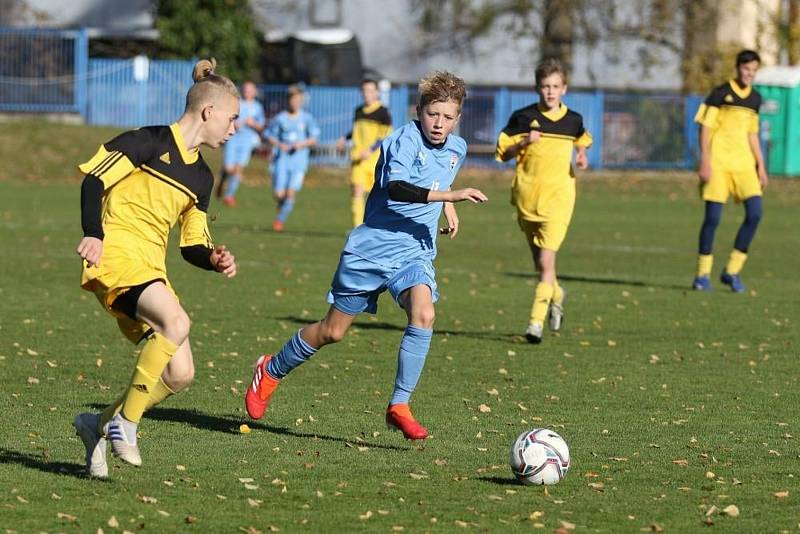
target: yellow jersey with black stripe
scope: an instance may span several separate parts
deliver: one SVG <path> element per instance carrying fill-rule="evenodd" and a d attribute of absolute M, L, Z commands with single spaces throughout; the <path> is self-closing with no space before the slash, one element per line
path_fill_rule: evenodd
<path fill-rule="evenodd" d="M 574 175 L 572 167 L 573 150 L 575 146 L 588 147 L 592 144 L 591 135 L 584 129 L 582 116 L 562 104 L 556 111 L 543 110 L 539 104 L 533 104 L 512 113 L 507 124 L 498 137 L 495 156 L 498 161 L 504 161 L 508 149 L 528 136 L 532 129 L 541 133 L 539 140 L 516 151 L 516 172 L 512 187 L 512 203 L 517 207 L 519 218 L 532 221 L 540 221 L 556 218 L 570 220 L 574 203 Z"/>
<path fill-rule="evenodd" d="M 99 179 L 104 187 L 101 215 L 103 233 L 103 254 L 99 267 L 87 268 L 84 261 L 82 284 L 86 289 L 95 290 L 95 281 L 106 289 L 134 286 L 158 278 L 166 279 L 165 255 L 170 229 L 180 222 L 180 247 L 199 245 L 211 249 L 213 245 L 207 223 L 207 212 L 213 187 L 213 175 L 198 150 L 187 150 L 177 123 L 169 126 L 152 126 L 126 132 L 101 146 L 90 160 L 79 165 L 80 170 Z"/>
<path fill-rule="evenodd" d="M 381 140 L 388 136 L 392 130 L 391 116 L 388 110 L 379 100 L 368 106 L 364 105 L 358 107 L 355 111 L 351 139 L 352 143 L 351 150 L 351 161 L 356 162 L 360 160 L 362 151 L 372 148 L 375 162 L 379 155 L 377 149 Z"/>
<path fill-rule="evenodd" d="M 752 86 L 741 88 L 735 80 L 731 80 L 713 89 L 699 109 L 695 117 L 694 121 L 711 129 L 711 145 L 710 150 L 712 171 L 734 171 L 755 169 L 756 161 L 749 143 L 749 135 L 759 133 L 759 109 L 761 105 L 762 97 Z"/>

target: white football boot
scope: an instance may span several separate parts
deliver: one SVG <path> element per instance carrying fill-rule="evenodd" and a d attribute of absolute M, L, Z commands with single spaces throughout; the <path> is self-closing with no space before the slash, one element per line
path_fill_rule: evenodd
<path fill-rule="evenodd" d="M 566 291 L 561 287 L 562 297 L 560 301 L 552 301 L 549 308 L 549 327 L 551 331 L 556 332 L 561 329 L 564 319 L 564 305 L 566 298 Z"/>
<path fill-rule="evenodd" d="M 101 478 L 108 478 L 108 467 L 106 459 L 107 443 L 106 438 L 98 431 L 98 425 L 100 418 L 100 414 L 86 413 L 80 413 L 75 417 L 73 422 L 77 435 L 81 438 L 86 450 L 85 463 L 86 461 L 86 472 L 91 476 Z"/>
<path fill-rule="evenodd" d="M 543 334 L 543 324 L 539 323 L 529 323 L 529 324 L 526 330 L 525 336 L 528 342 L 533 344 L 537 344 L 541 343 Z"/>
<path fill-rule="evenodd" d="M 136 431 L 137 425 L 124 419 L 121 414 L 117 414 L 108 422 L 106 430 L 106 436 L 111 445 L 112 454 L 125 462 L 134 466 L 141 466 L 142 462 L 139 450 L 137 444 Z"/>

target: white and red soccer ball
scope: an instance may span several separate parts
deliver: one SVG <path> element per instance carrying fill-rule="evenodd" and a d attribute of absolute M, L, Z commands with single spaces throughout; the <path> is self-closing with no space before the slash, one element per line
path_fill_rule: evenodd
<path fill-rule="evenodd" d="M 517 437 L 510 450 L 510 466 L 517 479 L 525 485 L 550 485 L 558 483 L 566 474 L 570 466 L 570 455 L 568 446 L 562 437 L 554 431 L 547 429 L 534 429 L 525 431 Z"/>

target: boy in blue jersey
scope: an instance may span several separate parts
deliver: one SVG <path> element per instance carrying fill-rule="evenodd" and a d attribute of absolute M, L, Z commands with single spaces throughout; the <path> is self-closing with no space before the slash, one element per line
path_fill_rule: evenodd
<path fill-rule="evenodd" d="M 309 165 L 310 147 L 316 145 L 320 130 L 313 116 L 302 108 L 306 94 L 300 85 L 291 85 L 288 89 L 288 99 L 289 109 L 278 114 L 272 121 L 266 133 L 267 140 L 274 148 L 272 167 L 272 177 L 273 195 L 277 204 L 278 212 L 273 222 L 273 230 L 277 232 L 282 231 L 285 223 L 294 206 L 296 194 L 302 187 L 303 181 Z"/>
<path fill-rule="evenodd" d="M 247 81 L 242 86 L 242 98 L 240 102 L 240 113 L 236 123 L 236 134 L 224 145 L 223 168 L 223 174 L 217 189 L 217 195 L 223 197 L 223 202 L 230 207 L 236 207 L 235 195 L 241 181 L 243 169 L 248 165 L 252 152 L 260 143 L 260 136 L 265 127 L 265 114 L 263 106 L 257 99 L 257 88 L 253 82 Z"/>
<path fill-rule="evenodd" d="M 247 413 L 254 419 L 261 419 L 271 396 L 283 377 L 314 354 L 321 347 L 341 340 L 357 315 L 363 312 L 376 313 L 378 296 L 387 289 L 408 316 L 408 325 L 401 340 L 394 390 L 386 412 L 386 423 L 390 428 L 401 430 L 407 439 L 426 439 L 428 430 L 416 421 L 409 407 L 409 401 L 419 379 L 431 343 L 435 301 L 438 297 L 433 260 L 436 255 L 437 222 L 443 210 L 448 226 L 441 230 L 452 238 L 458 234 L 459 220 L 452 202 L 468 200 L 476 203 L 486 201 L 487 197 L 479 190 L 470 188 L 452 191 L 451 186 L 466 155 L 466 142 L 451 133 L 458 122 L 465 93 L 464 81 L 447 72 L 437 72 L 419 83 L 418 120 L 407 124 L 382 141 L 375 173 L 375 184 L 367 200 L 364 222 L 349 234 L 327 300 L 332 304 L 324 319 L 298 331 L 275 356 L 263 355 L 257 360 L 253 379 L 245 398 Z"/>

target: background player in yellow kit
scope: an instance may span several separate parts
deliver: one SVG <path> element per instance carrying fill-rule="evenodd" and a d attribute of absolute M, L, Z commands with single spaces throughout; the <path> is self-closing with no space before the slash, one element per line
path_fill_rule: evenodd
<path fill-rule="evenodd" d="M 187 93 L 185 113 L 170 126 L 151 126 L 127 132 L 102 145 L 91 159 L 78 167 L 86 174 L 81 190 L 81 205 L 83 233 L 77 252 L 83 260 L 82 287 L 95 293 L 105 309 L 115 317 L 123 334 L 134 343 L 144 341 L 129 387 L 120 399 L 100 414 L 85 413 L 75 416 L 74 425 L 86 448 L 86 468 L 91 476 L 107 477 L 106 448 L 108 438 L 115 456 L 133 465 L 141 465 L 136 433 L 143 412 L 189 384 L 195 374 L 189 340 L 190 318 L 179 303 L 167 277 L 165 259 L 169 232 L 176 222 L 180 223 L 180 247 L 183 258 L 201 268 L 223 272 L 228 278 L 236 275 L 235 258 L 224 246 L 213 247 L 207 224 L 207 212 L 214 182 L 213 176 L 198 150 L 200 144 L 216 148 L 233 135 L 239 107 L 238 91 L 231 81 L 213 73 L 216 63 L 212 60 L 199 60 L 193 71 L 194 84 Z"/>
<path fill-rule="evenodd" d="M 585 131 L 581 115 L 568 109 L 561 101 L 567 89 L 567 74 L 561 63 L 553 59 L 546 59 L 538 65 L 535 74 L 539 102 L 513 112 L 506 126 L 500 134 L 496 145 L 496 159 L 501 162 L 516 158 L 516 171 L 512 186 L 512 203 L 517 209 L 518 222 L 530 247 L 539 277 L 526 334 L 527 341 L 540 344 L 543 333 L 543 323 L 550 309 L 550 329 L 558 332 L 563 321 L 564 290 L 558 284 L 556 273 L 556 254 L 565 238 L 575 203 L 575 180 L 572 168 L 573 148 L 577 149 L 576 165 L 582 170 L 588 167 L 586 150 L 591 144 L 591 136 Z"/>
<path fill-rule="evenodd" d="M 348 135 L 337 140 L 337 150 L 341 151 L 345 150 L 347 139 L 351 140 L 352 144 L 350 152 L 351 166 L 351 188 L 352 194 L 351 205 L 353 228 L 363 223 L 365 203 L 364 197 L 372 188 L 374 181 L 375 166 L 379 156 L 381 141 L 390 134 L 392 130 L 391 116 L 388 110 L 379 99 L 380 95 L 377 81 L 370 79 L 364 79 L 361 83 L 362 98 L 364 103 L 355 110 L 352 130 Z"/>
<path fill-rule="evenodd" d="M 739 229 L 727 264 L 719 279 L 736 293 L 746 291 L 739 275 L 747 258 L 747 253 L 763 213 L 762 192 L 768 181 L 767 172 L 760 147 L 758 135 L 759 128 L 758 115 L 762 96 L 751 86 L 760 65 L 760 56 L 752 50 L 743 50 L 736 57 L 736 78 L 715 88 L 698 110 L 695 120 L 701 125 L 700 139 L 701 153 L 698 173 L 701 184 L 702 197 L 705 202 L 705 213 L 700 232 L 698 266 L 693 285 L 694 290 L 706 291 L 711 290 L 710 276 L 713 264 L 713 244 L 715 232 L 720 220 L 723 206 L 731 194 L 737 202 L 743 202 L 746 216 Z"/>

